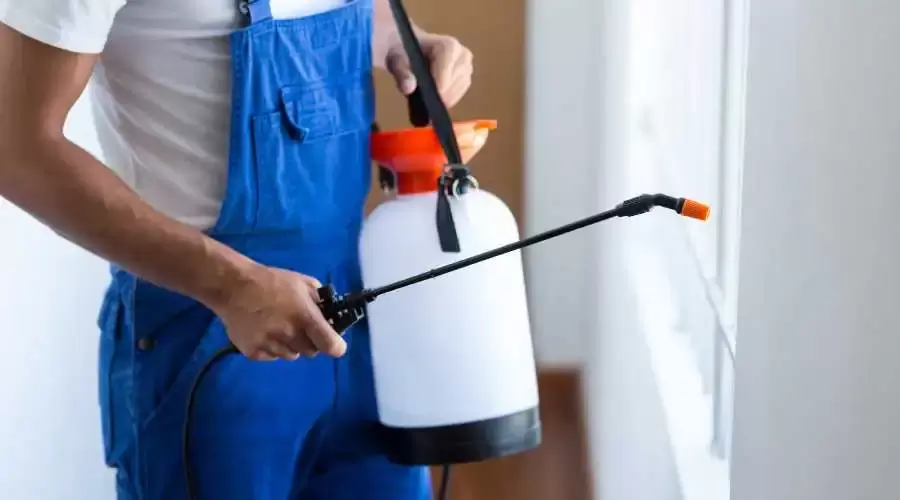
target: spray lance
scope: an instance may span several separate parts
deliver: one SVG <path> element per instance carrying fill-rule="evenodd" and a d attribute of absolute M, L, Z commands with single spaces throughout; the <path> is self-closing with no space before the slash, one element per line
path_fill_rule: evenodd
<path fill-rule="evenodd" d="M 644 194 L 625 201 L 614 208 L 600 213 L 480 254 L 374 289 L 338 294 L 333 285 L 327 284 L 319 289 L 320 307 L 325 317 L 338 333 L 342 333 L 365 317 L 365 305 L 374 301 L 380 296 L 475 265 L 479 263 L 610 219 L 636 216 L 646 213 L 657 207 L 667 208 L 683 216 L 704 221 L 709 218 L 709 208 L 701 203 L 685 198 L 677 198 L 664 194 Z"/>
<path fill-rule="evenodd" d="M 318 288 L 319 307 L 324 317 L 338 334 L 343 334 L 375 310 L 366 306 L 383 296 L 392 294 L 424 282 L 440 278 L 550 239 L 611 219 L 638 216 L 660 206 L 690 218 L 705 221 L 709 216 L 710 209 L 701 203 L 664 194 L 644 194 L 625 201 L 610 210 L 510 243 L 480 247 L 489 249 L 415 275 L 421 267 L 408 273 L 412 276 L 341 294 L 331 283 Z M 440 96 L 401 0 L 388 0 L 418 86 L 408 99 L 410 121 L 421 131 L 434 132 L 427 137 L 438 142 L 426 155 L 439 155 L 443 168 L 438 176 L 434 212 L 434 222 L 442 255 L 462 252 L 459 232 L 454 220 L 451 200 L 461 200 L 470 189 L 477 192 L 478 185 L 465 163 L 450 115 Z M 450 464 L 478 461 L 523 452 L 540 444 L 540 422 L 535 408 L 520 413 L 483 421 L 458 425 L 455 433 L 445 433 L 454 426 L 407 429 L 385 427 L 385 440 L 398 442 L 401 452 L 387 455 L 393 462 L 408 465 L 444 465 L 438 498 L 445 500 L 448 495 Z M 189 392 L 182 441 L 183 464 L 189 500 L 199 500 L 190 459 L 190 430 L 195 394 L 205 375 L 218 360 L 239 352 L 232 344 L 212 356 L 200 369 Z M 384 166 L 378 165 L 381 188 L 392 189 L 399 179 Z M 429 440 L 424 438 L 423 430 L 438 430 Z M 501 280 L 496 286 L 501 287 L 509 283 Z M 409 451 L 421 444 L 414 454 Z M 370 315 L 369 323 L 376 319 Z"/>

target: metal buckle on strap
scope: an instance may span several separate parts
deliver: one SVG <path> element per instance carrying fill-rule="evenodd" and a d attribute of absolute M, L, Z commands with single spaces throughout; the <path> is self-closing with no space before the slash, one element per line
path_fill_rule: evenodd
<path fill-rule="evenodd" d="M 251 24 L 267 20 L 272 18 L 270 0 L 240 0 L 238 4 L 238 8 L 241 13 L 246 16 Z"/>

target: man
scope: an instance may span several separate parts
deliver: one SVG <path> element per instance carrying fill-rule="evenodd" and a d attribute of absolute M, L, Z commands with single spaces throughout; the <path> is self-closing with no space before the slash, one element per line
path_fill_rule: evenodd
<path fill-rule="evenodd" d="M 244 354 L 215 363 L 196 393 L 189 454 L 198 498 L 221 500 L 308 500 L 425 499 L 431 493 L 426 469 L 394 466 L 381 457 L 368 425 L 376 419 L 367 334 L 363 325 L 343 338 L 335 333 L 317 309 L 315 290 L 325 280 L 345 291 L 360 286 L 356 242 L 370 180 L 368 136 L 373 116 L 372 66 L 390 70 L 403 94 L 416 88 L 386 0 L 0 0 L 0 194 L 73 242 L 114 263 L 111 282 L 101 314 L 101 398 L 106 461 L 116 469 L 119 499 L 172 500 L 187 498 L 180 440 L 190 387 L 200 370 L 229 340 Z M 446 104 L 453 106 L 469 88 L 472 70 L 472 54 L 451 37 L 418 33 Z M 92 96 L 99 135 L 109 169 L 63 136 L 63 120 L 93 74 Z"/>

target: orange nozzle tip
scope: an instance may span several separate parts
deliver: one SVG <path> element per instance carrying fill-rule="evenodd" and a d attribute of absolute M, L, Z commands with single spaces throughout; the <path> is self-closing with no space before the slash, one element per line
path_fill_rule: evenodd
<path fill-rule="evenodd" d="M 706 205 L 696 201 L 688 199 L 685 199 L 681 212 L 682 215 L 688 217 L 699 220 L 704 221 L 708 220 L 710 215 L 710 207 Z"/>

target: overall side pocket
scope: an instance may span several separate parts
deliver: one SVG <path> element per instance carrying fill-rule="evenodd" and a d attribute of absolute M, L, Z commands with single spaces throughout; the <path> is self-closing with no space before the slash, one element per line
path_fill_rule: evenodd
<path fill-rule="evenodd" d="M 168 427 L 172 425 L 180 425 L 184 413 L 181 409 L 186 406 L 187 394 L 194 378 L 204 363 L 219 349 L 228 345 L 228 339 L 224 332 L 224 328 L 217 328 L 218 321 L 212 314 L 203 316 L 208 321 L 173 321 L 168 327 L 175 333 L 189 334 L 186 330 L 190 330 L 195 342 L 174 347 L 179 351 L 176 356 L 170 357 L 163 351 L 142 354 L 145 358 L 141 364 L 144 386 L 143 392 L 155 394 L 153 405 L 146 407 L 139 418 L 140 430 L 144 431 L 152 427 Z M 155 356 L 151 361 L 150 356 Z"/>
<path fill-rule="evenodd" d="M 149 498 L 173 498 L 184 490 L 183 461 L 182 449 L 187 416 L 188 401 L 193 384 L 199 372 L 217 351 L 228 344 L 228 340 L 218 320 L 213 320 L 206 328 L 200 340 L 187 359 L 176 367 L 171 365 L 165 368 L 175 375 L 166 388 L 157 406 L 139 421 L 140 483 Z"/>
<path fill-rule="evenodd" d="M 130 441 L 127 431 L 132 416 L 130 412 L 127 398 L 130 391 L 131 368 L 124 362 L 128 357 L 127 343 L 123 341 L 122 305 L 120 299 L 113 291 L 108 291 L 98 319 L 98 325 L 100 329 L 98 375 L 100 408 L 104 458 L 106 465 L 113 468 L 118 467 L 123 452 Z"/>

